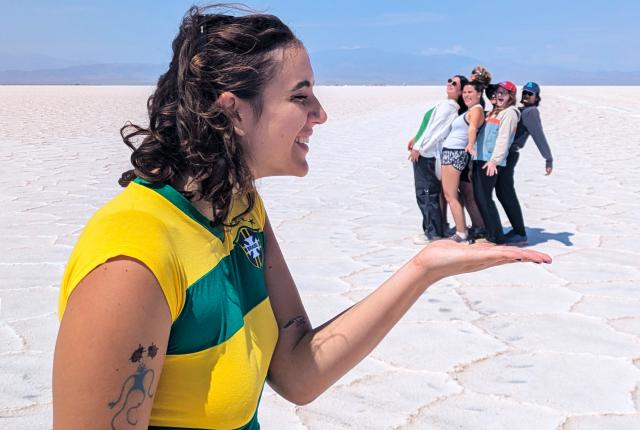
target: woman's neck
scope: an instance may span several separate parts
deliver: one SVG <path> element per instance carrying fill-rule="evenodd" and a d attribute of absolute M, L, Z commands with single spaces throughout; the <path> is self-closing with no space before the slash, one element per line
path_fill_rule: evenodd
<path fill-rule="evenodd" d="M 191 204 L 204 216 L 209 220 L 213 220 L 213 206 L 211 202 L 202 198 L 201 187 L 199 182 L 195 180 L 194 176 L 190 173 L 186 173 L 174 181 L 171 186 L 187 197 Z"/>

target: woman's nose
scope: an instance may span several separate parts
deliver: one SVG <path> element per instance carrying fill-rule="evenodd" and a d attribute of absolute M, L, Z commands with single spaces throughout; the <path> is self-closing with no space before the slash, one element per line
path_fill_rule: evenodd
<path fill-rule="evenodd" d="M 314 124 L 320 124 L 325 123 L 328 117 L 326 112 L 319 101 L 317 101 L 317 103 L 315 107 L 311 112 L 311 114 L 312 120 Z"/>

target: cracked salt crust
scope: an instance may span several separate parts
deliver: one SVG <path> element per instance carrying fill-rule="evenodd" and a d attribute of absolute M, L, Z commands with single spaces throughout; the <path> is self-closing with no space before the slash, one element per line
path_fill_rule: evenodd
<path fill-rule="evenodd" d="M 636 314 L 640 277 L 640 244 L 626 230 L 637 221 L 640 207 L 637 172 L 627 166 L 640 164 L 640 136 L 637 129 L 639 87 L 547 87 L 540 109 L 545 129 L 556 160 L 553 175 L 544 178 L 544 163 L 531 140 L 521 152 L 515 184 L 533 245 L 555 257 L 553 266 L 522 265 L 497 268 L 444 281 L 429 289 L 389 336 L 367 358 L 314 403 L 304 407 L 292 406 L 266 387 L 259 415 L 264 429 L 462 429 L 619 430 L 639 427 L 640 399 L 640 315 Z M 0 261 L 0 419 L 3 430 L 47 427 L 51 421 L 51 363 L 56 324 L 57 288 L 71 247 L 92 211 L 121 190 L 115 181 L 128 166 L 129 153 L 117 133 L 126 120 L 144 124 L 150 87 L 20 87 L 0 86 L 0 117 L 10 119 L 3 123 L 0 230 Z M 267 178 L 257 184 L 286 258 L 312 316 L 320 321 L 367 294 L 420 248 L 411 239 L 420 233 L 420 217 L 415 201 L 412 171 L 405 148 L 425 109 L 443 97 L 442 87 L 320 87 L 316 90 L 330 118 L 326 125 L 316 127 L 309 153 L 310 174 L 304 178 Z M 499 207 L 505 228 L 509 223 Z"/>

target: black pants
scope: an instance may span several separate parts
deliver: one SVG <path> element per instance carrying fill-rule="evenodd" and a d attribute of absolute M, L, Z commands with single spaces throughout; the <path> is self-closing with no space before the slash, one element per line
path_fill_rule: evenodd
<path fill-rule="evenodd" d="M 442 216 L 440 202 L 441 184 L 435 173 L 435 157 L 431 158 L 427 158 L 420 156 L 417 162 L 413 163 L 416 196 L 417 202 L 423 217 L 422 227 L 425 235 L 429 238 L 443 237 L 442 222 Z"/>
<path fill-rule="evenodd" d="M 519 158 L 519 152 L 513 151 L 509 153 L 506 166 L 500 170 L 496 185 L 496 195 L 506 214 L 515 233 L 522 236 L 526 236 L 525 226 L 521 209 L 514 186 L 514 170 Z"/>
<path fill-rule="evenodd" d="M 505 241 L 499 214 L 492 195 L 502 168 L 498 166 L 498 174 L 491 176 L 486 176 L 486 170 L 481 167 L 487 162 L 483 161 L 474 161 L 473 172 L 473 181 L 474 197 L 485 224 L 486 239 L 494 243 L 501 244 Z"/>

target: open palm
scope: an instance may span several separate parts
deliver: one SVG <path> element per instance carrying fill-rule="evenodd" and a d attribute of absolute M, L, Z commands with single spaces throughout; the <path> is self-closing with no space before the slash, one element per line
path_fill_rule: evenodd
<path fill-rule="evenodd" d="M 440 240 L 427 245 L 418 255 L 417 263 L 422 265 L 423 269 L 429 271 L 438 279 L 459 274 L 473 272 L 500 265 L 518 262 L 551 263 L 551 256 L 540 252 L 531 250 L 505 246 L 498 246 L 486 243 L 479 243 L 471 245 L 460 244 L 449 240 Z"/>

